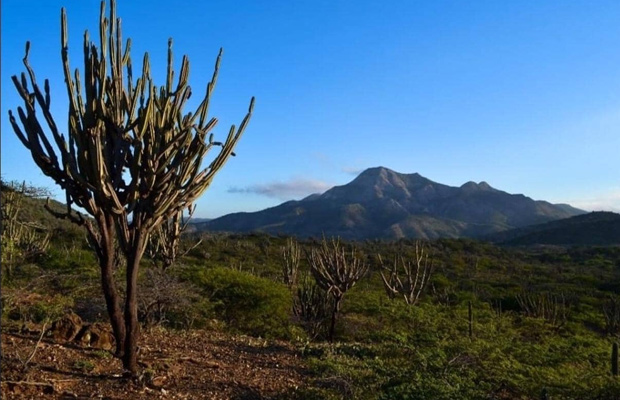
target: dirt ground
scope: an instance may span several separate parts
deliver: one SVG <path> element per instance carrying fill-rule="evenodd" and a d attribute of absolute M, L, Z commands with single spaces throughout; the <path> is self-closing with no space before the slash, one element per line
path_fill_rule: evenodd
<path fill-rule="evenodd" d="M 290 344 L 240 336 L 235 336 L 213 331 L 197 331 L 181 332 L 156 329 L 143 333 L 140 344 L 139 359 L 143 370 L 138 380 L 129 380 L 122 377 L 122 364 L 107 351 L 81 347 L 73 343 L 60 343 L 44 337 L 36 346 L 41 335 L 34 331 L 27 333 L 13 332 L 3 329 L 2 338 L 1 390 L 3 399 L 240 399 L 283 399 L 294 397 L 296 390 L 304 384 L 305 374 L 300 357 Z"/>

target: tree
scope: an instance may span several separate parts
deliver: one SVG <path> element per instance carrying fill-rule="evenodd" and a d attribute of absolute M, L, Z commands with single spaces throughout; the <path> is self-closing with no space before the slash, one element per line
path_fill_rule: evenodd
<path fill-rule="evenodd" d="M 148 54 L 144 55 L 141 76 L 134 81 L 129 39 L 123 48 L 120 20 L 116 15 L 116 1 L 111 0 L 109 19 L 105 17 L 106 3 L 101 3 L 99 49 L 90 39 L 88 31 L 84 36 L 84 64 L 83 79 L 78 69 L 72 76 L 69 60 L 66 11 L 61 10 L 62 61 L 69 100 L 68 129 L 66 135 L 61 132 L 50 111 L 50 92 L 48 80 L 41 89 L 28 62 L 30 43 L 26 43 L 25 67 L 27 72 L 12 78 L 25 106 L 17 109 L 20 124 L 10 110 L 10 121 L 15 132 L 43 173 L 53 179 L 66 193 L 67 212 L 53 214 L 85 226 L 98 257 L 102 276 L 102 286 L 117 346 L 116 353 L 123 361 L 123 367 L 133 375 L 137 373 L 137 345 L 139 329 L 137 317 L 137 282 L 139 266 L 151 233 L 162 223 L 188 207 L 207 189 L 215 175 L 231 155 L 250 119 L 254 103 L 253 97 L 248 112 L 239 127 L 231 126 L 225 142 L 214 142 L 212 131 L 218 122 L 216 118 L 207 118 L 209 103 L 217 79 L 222 51 L 218 55 L 212 79 L 207 85 L 205 96 L 194 112 L 184 114 L 183 109 L 192 92 L 188 85 L 189 63 L 187 56 L 183 57 L 178 80 L 174 85 L 172 39 L 168 44 L 167 78 L 165 85 L 158 87 L 152 81 Z M 121 312 L 121 299 L 113 279 L 115 241 L 126 259 L 126 298 Z M 202 165 L 205 156 L 215 145 L 221 149 L 205 169 Z M 94 218 L 87 220 L 72 210 L 73 205 L 79 206 Z"/>
<path fill-rule="evenodd" d="M 333 341 L 336 320 L 341 307 L 341 303 L 345 293 L 354 286 L 359 279 L 366 274 L 368 267 L 366 263 L 358 256 L 353 249 L 349 254 L 337 239 L 332 239 L 330 244 L 324 237 L 318 249 L 312 249 L 308 258 L 312 273 L 319 287 L 325 291 L 327 295 L 332 297 L 333 301 L 333 306 L 331 314 L 331 321 L 328 335 L 330 341 Z"/>

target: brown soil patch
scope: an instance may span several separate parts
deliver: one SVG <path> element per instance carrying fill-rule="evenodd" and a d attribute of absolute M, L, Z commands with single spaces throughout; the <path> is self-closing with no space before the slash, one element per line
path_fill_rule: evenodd
<path fill-rule="evenodd" d="M 2 332 L 2 357 L 1 386 L 3 399 L 235 399 L 266 399 L 295 397 L 294 393 L 304 384 L 304 372 L 300 356 L 290 344 L 240 336 L 234 336 L 212 331 L 175 332 L 157 329 L 142 334 L 139 358 L 143 370 L 138 380 L 129 380 L 121 375 L 122 369 L 120 361 L 106 351 L 80 347 L 72 343 L 61 343 L 45 338 L 39 343 L 37 350 L 25 368 L 22 363 L 29 358 L 39 338 L 36 333 L 24 334 L 9 332 Z"/>

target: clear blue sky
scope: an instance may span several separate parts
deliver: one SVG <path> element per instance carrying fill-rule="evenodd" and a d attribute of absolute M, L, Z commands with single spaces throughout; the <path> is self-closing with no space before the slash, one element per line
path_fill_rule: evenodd
<path fill-rule="evenodd" d="M 201 93 L 210 77 L 219 46 L 224 48 L 224 56 L 210 114 L 221 119 L 215 135 L 223 139 L 230 124 L 240 123 L 252 95 L 257 97 L 254 116 L 237 149 L 238 156 L 228 162 L 198 204 L 197 217 L 213 217 L 236 211 L 254 211 L 348 182 L 362 169 L 380 165 L 405 173 L 417 172 L 432 180 L 455 186 L 471 181 L 486 181 L 496 188 L 554 202 L 564 202 L 589 210 L 620 210 L 620 1 L 460 1 L 368 0 L 154 1 L 118 0 L 124 36 L 132 38 L 135 65 L 148 50 L 157 82 L 163 82 L 168 37 L 173 37 L 177 66 L 183 54 L 188 54 L 191 62 L 190 82 L 196 94 Z M 72 66 L 82 66 L 81 42 L 85 28 L 97 37 L 99 1 L 89 0 L 2 0 L 1 21 L 1 114 L 2 174 L 5 179 L 15 179 L 53 188 L 53 182 L 41 174 L 8 125 L 7 111 L 20 104 L 9 76 L 23 71 L 24 41 L 32 40 L 31 61 L 39 80 L 52 80 L 52 105 L 62 125 L 67 106 L 60 59 L 60 7 L 68 9 Z"/>

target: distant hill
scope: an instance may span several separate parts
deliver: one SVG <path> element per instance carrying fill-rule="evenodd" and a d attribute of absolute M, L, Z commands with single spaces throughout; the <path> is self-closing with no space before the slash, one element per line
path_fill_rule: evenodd
<path fill-rule="evenodd" d="M 46 189 L 35 188 L 32 190 L 42 192 L 37 195 L 26 194 L 26 195 L 19 194 L 21 186 L 13 182 L 8 184 L 4 182 L 0 182 L 0 196 L 3 203 L 7 201 L 9 193 L 17 191 L 21 203 L 17 217 L 18 221 L 29 224 L 41 231 L 48 231 L 52 232 L 52 239 L 66 240 L 71 239 L 80 238 L 84 241 L 85 233 L 84 229 L 74 224 L 67 220 L 57 218 L 50 214 L 45 208 L 47 199 L 43 197 L 46 193 Z M 66 205 L 51 199 L 49 204 L 51 209 L 57 212 L 66 212 Z M 89 218 L 87 215 L 83 218 Z"/>
<path fill-rule="evenodd" d="M 200 218 L 194 217 L 189 220 L 189 224 L 193 224 L 207 222 L 213 219 L 211 218 Z"/>
<path fill-rule="evenodd" d="M 510 230 L 492 235 L 486 238 L 494 242 L 507 245 L 596 245 L 602 246 L 613 245 L 620 245 L 620 214 L 609 212 L 593 212 L 586 214 L 518 229 Z"/>
<path fill-rule="evenodd" d="M 285 234 L 303 237 L 338 236 L 349 239 L 416 237 L 420 238 L 457 237 L 479 237 L 488 234 L 583 214 L 584 211 L 565 205 L 556 205 L 543 201 L 535 201 L 523 195 L 513 195 L 493 188 L 485 182 L 469 182 L 459 187 L 453 187 L 434 182 L 418 174 L 402 174 L 383 167 L 366 169 L 349 184 L 335 187 L 320 195 L 315 194 L 299 201 L 288 201 L 278 206 L 251 213 L 235 213 L 195 225 L 199 230 L 240 232 L 261 231 L 273 234 Z"/>
<path fill-rule="evenodd" d="M 210 218 L 198 218 L 192 217 L 189 221 L 185 229 L 184 233 L 189 234 L 194 233 L 199 231 L 198 227 L 197 229 L 197 224 L 199 224 L 207 222 L 213 220 Z"/>

